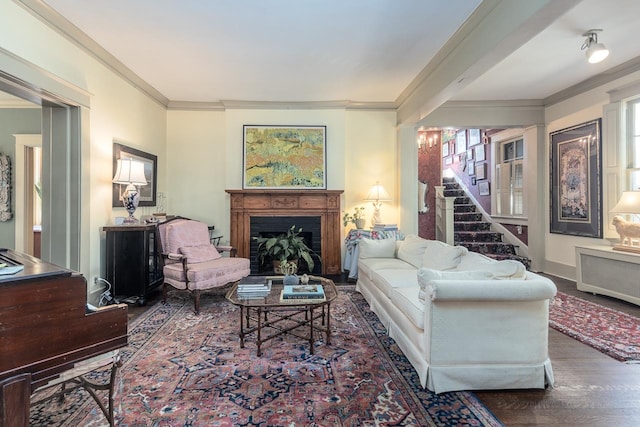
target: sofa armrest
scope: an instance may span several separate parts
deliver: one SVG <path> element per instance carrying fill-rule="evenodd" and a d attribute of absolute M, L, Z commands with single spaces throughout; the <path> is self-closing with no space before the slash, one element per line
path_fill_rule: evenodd
<path fill-rule="evenodd" d="M 555 295 L 557 290 L 555 284 L 550 280 L 542 277 L 525 280 L 497 280 L 493 279 L 483 280 L 433 280 L 428 283 L 426 291 L 427 297 L 434 301 L 452 300 L 461 301 L 510 301 L 543 300 L 550 299 Z"/>

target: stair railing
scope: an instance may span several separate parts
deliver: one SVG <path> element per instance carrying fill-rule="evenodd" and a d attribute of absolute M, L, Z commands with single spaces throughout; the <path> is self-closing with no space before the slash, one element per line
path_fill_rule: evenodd
<path fill-rule="evenodd" d="M 434 186 L 436 193 L 436 239 L 451 245 L 454 245 L 454 202 L 457 197 L 445 197 L 444 194 L 445 186 Z"/>

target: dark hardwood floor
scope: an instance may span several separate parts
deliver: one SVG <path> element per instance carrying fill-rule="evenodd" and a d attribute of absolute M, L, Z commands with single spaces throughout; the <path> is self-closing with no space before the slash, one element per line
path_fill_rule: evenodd
<path fill-rule="evenodd" d="M 640 426 L 640 364 L 626 364 L 613 359 L 594 349 L 550 328 L 549 333 L 549 350 L 555 377 L 555 387 L 544 390 L 515 390 L 475 392 L 482 402 L 507 426 L 618 427 L 631 427 Z M 576 290 L 575 282 L 552 276 L 546 276 L 554 281 L 559 291 L 585 299 L 635 316 L 640 318 L 640 306 L 604 296 L 593 295 Z M 146 307 L 129 306 L 130 319 L 134 319 L 155 302 L 160 300 L 160 291 L 151 296 Z M 330 277 L 338 284 L 347 284 L 347 279 L 343 276 Z"/>
<path fill-rule="evenodd" d="M 640 364 L 625 364 L 610 357 L 555 330 L 549 328 L 549 351 L 555 378 L 555 386 L 546 390 L 504 391 L 475 392 L 482 402 L 507 426 L 538 426 L 625 427 L 640 426 Z M 546 276 L 554 281 L 559 291 L 585 299 L 630 314 L 640 318 L 640 307 L 617 299 L 577 291 L 575 282 L 551 276 Z"/>

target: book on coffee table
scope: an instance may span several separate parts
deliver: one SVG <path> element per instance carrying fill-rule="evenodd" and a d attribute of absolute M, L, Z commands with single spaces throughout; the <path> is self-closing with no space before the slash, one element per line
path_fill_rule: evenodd
<path fill-rule="evenodd" d="M 283 291 L 282 295 L 283 299 L 321 299 L 325 298 L 324 290 L 321 284 L 308 284 L 306 285 L 284 285 Z"/>
<path fill-rule="evenodd" d="M 285 297 L 284 290 L 283 288 L 280 295 L 280 302 L 284 304 L 314 304 L 326 302 L 326 296 L 322 294 L 322 297 L 314 298 L 289 298 Z"/>

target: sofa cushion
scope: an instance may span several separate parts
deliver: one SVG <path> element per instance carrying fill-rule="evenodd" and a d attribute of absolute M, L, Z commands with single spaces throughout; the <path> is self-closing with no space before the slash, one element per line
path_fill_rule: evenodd
<path fill-rule="evenodd" d="M 384 239 L 378 240 L 366 239 L 362 239 L 359 243 L 359 258 L 394 258 L 396 250 L 396 239 Z"/>
<path fill-rule="evenodd" d="M 415 326 L 421 329 L 424 329 L 424 318 L 425 302 L 419 299 L 419 287 L 411 287 L 393 288 L 390 294 L 390 298 L 393 305 L 404 313 Z"/>
<path fill-rule="evenodd" d="M 402 260 L 412 265 L 416 268 L 422 267 L 422 259 L 429 240 L 421 238 L 415 235 L 407 235 L 398 248 L 397 258 Z"/>
<path fill-rule="evenodd" d="M 438 241 L 428 240 L 422 259 L 421 267 L 437 270 L 450 270 L 456 268 L 461 261 L 461 257 L 468 253 L 467 248 L 462 246 L 454 246 Z"/>
<path fill-rule="evenodd" d="M 417 276 L 419 287 L 419 293 L 418 298 L 423 302 L 425 301 L 430 290 L 426 289 L 429 283 L 434 280 L 454 280 L 458 281 L 477 280 L 487 280 L 493 278 L 493 273 L 490 271 L 475 270 L 465 271 L 443 271 L 426 268 L 422 268 L 417 271 Z"/>
<path fill-rule="evenodd" d="M 206 244 L 208 245 L 184 246 L 179 248 L 180 253 L 187 257 L 187 261 L 189 264 L 196 263 L 200 263 L 215 260 L 221 258 L 222 256 L 212 244 Z"/>
<path fill-rule="evenodd" d="M 358 276 L 371 279 L 375 271 L 386 269 L 405 270 L 409 270 L 416 272 L 417 269 L 413 266 L 396 258 L 367 258 L 365 259 L 359 259 L 358 264 Z"/>
<path fill-rule="evenodd" d="M 457 271 L 478 270 L 485 269 L 487 266 L 496 262 L 497 261 L 479 253 L 475 252 L 467 252 L 465 255 L 461 256 L 460 262 L 456 268 Z"/>
<path fill-rule="evenodd" d="M 526 277 L 526 269 L 524 265 L 520 262 L 515 260 L 500 260 L 502 261 L 497 261 L 490 266 L 490 270 L 493 274 L 493 278 L 501 280 L 510 279 L 512 280 L 523 279 Z"/>
<path fill-rule="evenodd" d="M 414 287 L 418 288 L 417 274 L 415 269 L 407 270 L 385 269 L 380 270 L 375 270 L 372 275 L 371 279 L 374 285 L 380 289 L 389 298 L 392 290 L 391 289 L 405 287 Z"/>

